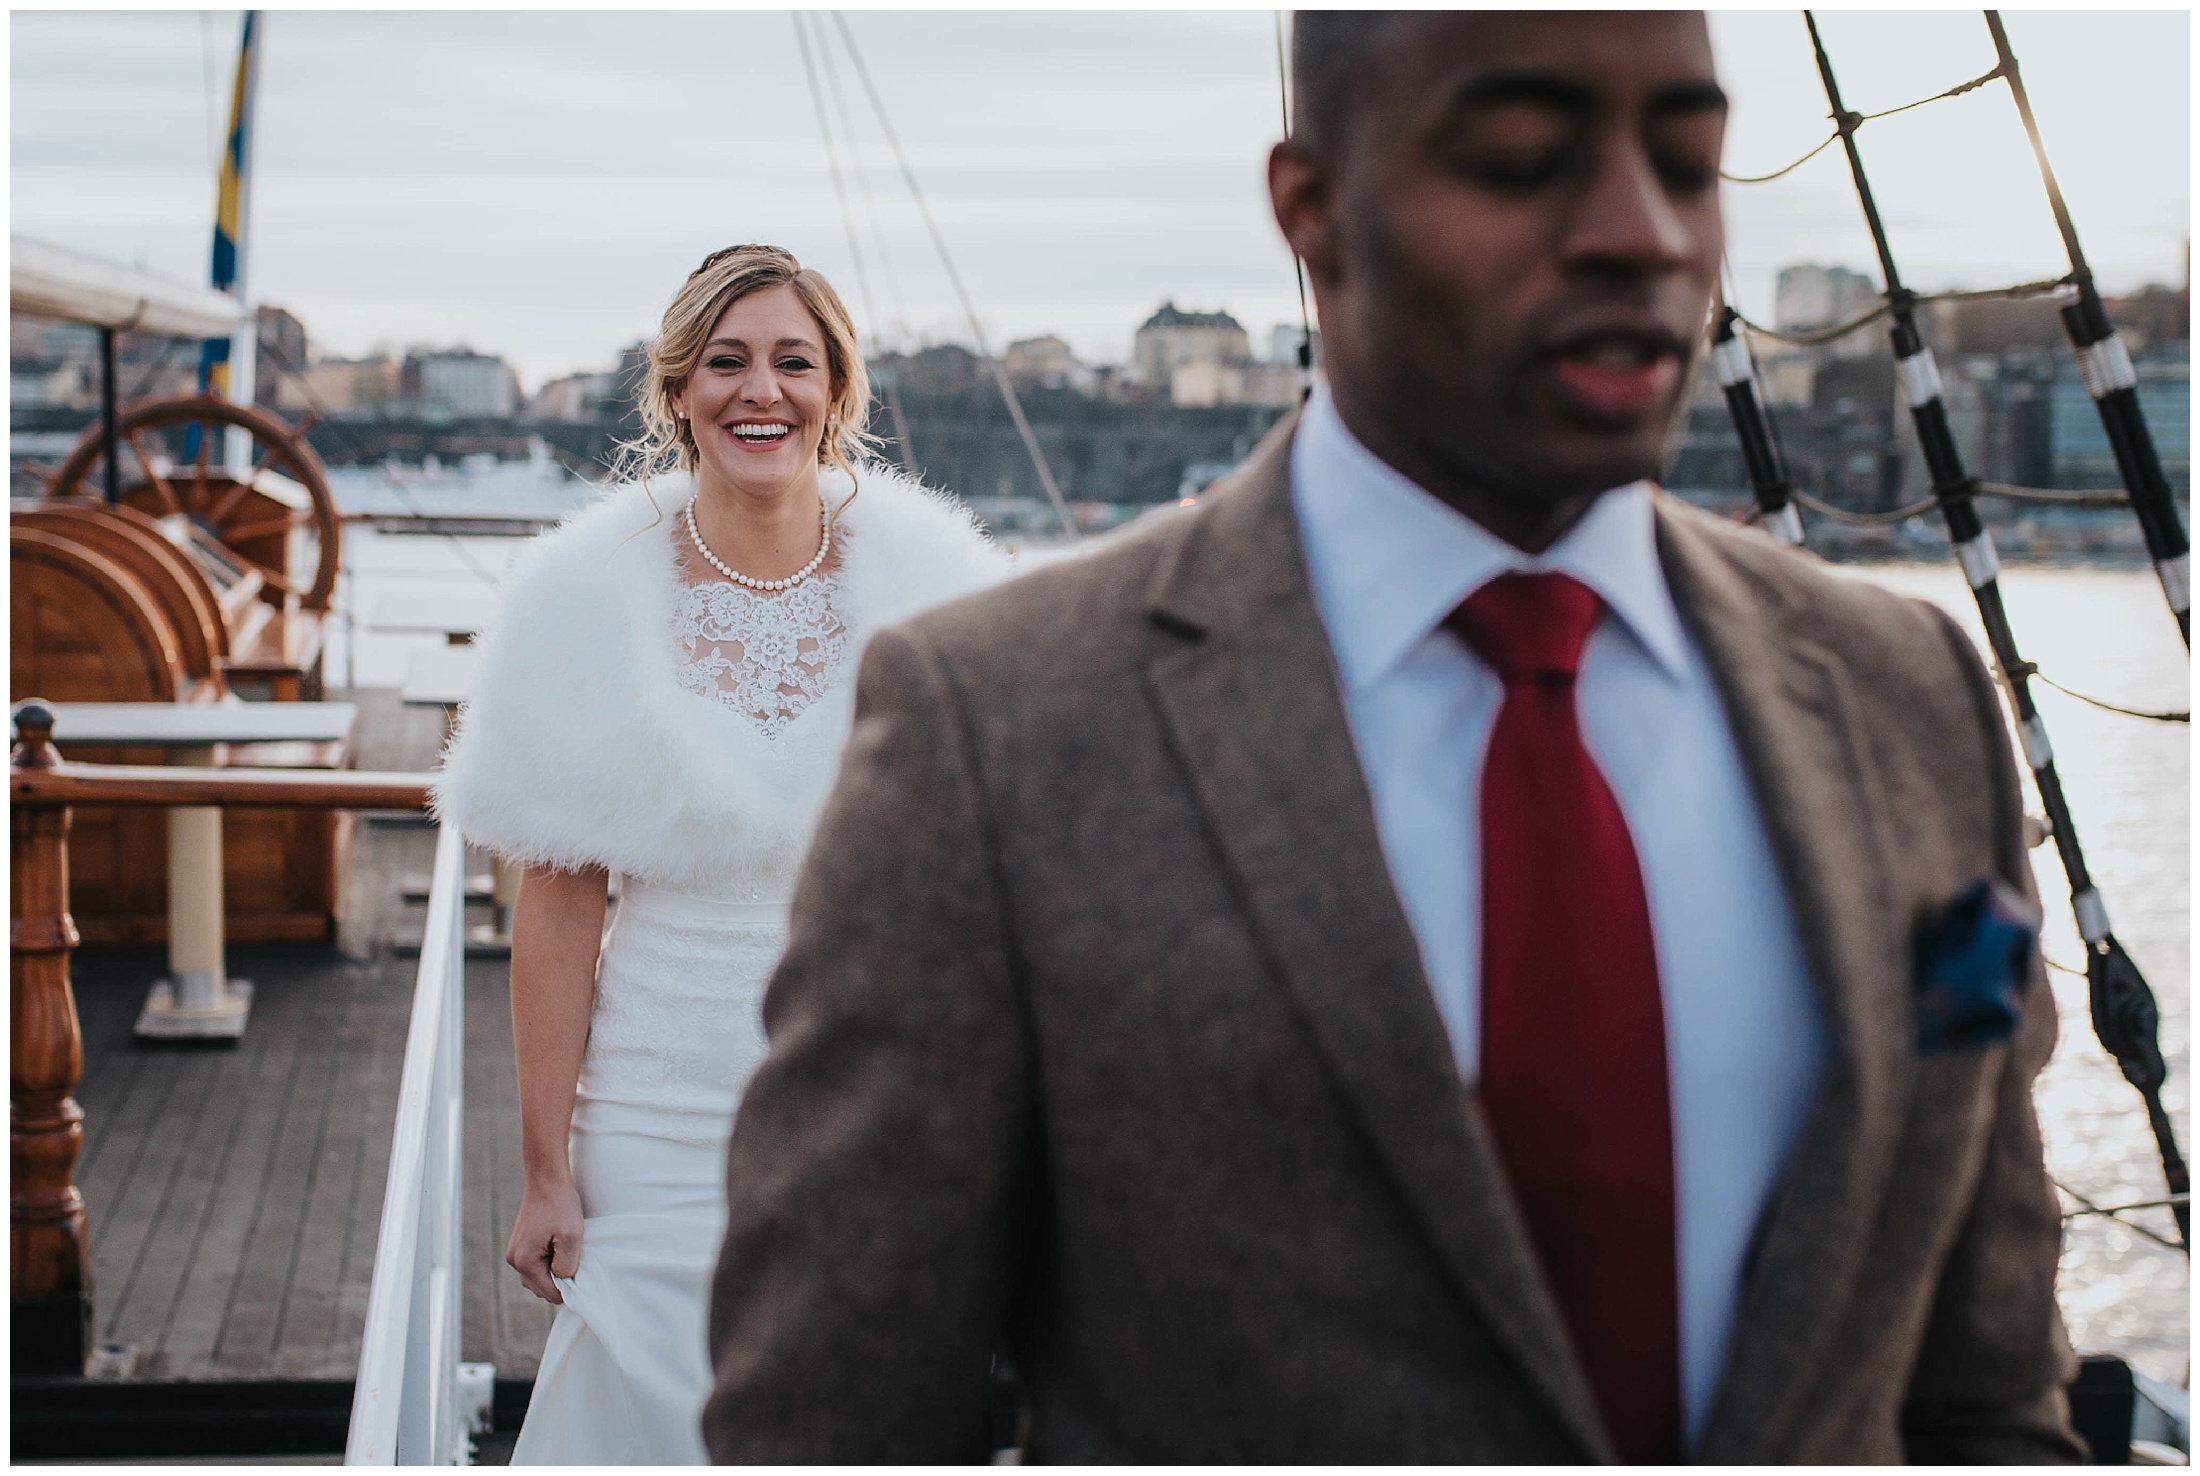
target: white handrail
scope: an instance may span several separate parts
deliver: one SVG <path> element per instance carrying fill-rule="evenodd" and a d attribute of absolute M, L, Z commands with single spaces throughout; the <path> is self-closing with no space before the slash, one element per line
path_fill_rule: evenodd
<path fill-rule="evenodd" d="M 469 1456 L 468 1426 L 473 1414 L 460 1394 L 461 1252 L 464 1001 L 464 841 L 455 827 L 446 823 L 440 830 L 401 1082 L 389 1169 L 345 1455 L 345 1464 L 464 1464 Z"/>

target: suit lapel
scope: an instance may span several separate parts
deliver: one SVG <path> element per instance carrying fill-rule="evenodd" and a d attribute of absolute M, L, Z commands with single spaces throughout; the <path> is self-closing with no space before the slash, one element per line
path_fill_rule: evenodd
<path fill-rule="evenodd" d="M 1676 605 L 1714 673 L 1788 892 L 1827 1031 L 1830 1052 L 1818 1096 L 1759 1233 L 1728 1352 L 1726 1373 L 1696 1458 L 1711 1464 L 1781 1460 L 1781 1443 L 1826 1356 L 1850 1302 L 1893 1169 L 1910 1083 L 1906 973 L 1884 883 L 1892 856 L 1869 744 L 1842 669 L 1777 593 L 1716 547 L 1710 534 L 1660 499 L 1659 550 Z"/>
<path fill-rule="evenodd" d="M 1261 941 L 1338 1082 L 1453 1275 L 1592 1459 L 1611 1459 L 1610 1447 L 1480 1120 L 1463 1087 L 1407 921 L 1392 886 L 1305 570 L 1289 493 L 1287 421 L 1256 451 L 1235 485 L 1215 496 L 1156 576 L 1148 598 L 1155 621 L 1180 636 L 1147 667 L 1148 688 Z"/>

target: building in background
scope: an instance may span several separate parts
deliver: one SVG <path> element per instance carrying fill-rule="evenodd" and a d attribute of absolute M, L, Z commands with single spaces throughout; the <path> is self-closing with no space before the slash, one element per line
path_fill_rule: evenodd
<path fill-rule="evenodd" d="M 404 398 L 417 403 L 424 414 L 441 414 L 454 419 L 510 420 L 516 413 L 519 401 L 518 382 L 512 370 L 499 358 L 462 348 L 437 351 L 416 350 L 409 354 L 403 368 Z"/>
<path fill-rule="evenodd" d="M 1133 339 L 1132 370 L 1138 381 L 1157 394 L 1169 392 L 1177 369 L 1188 364 L 1242 365 L 1251 361 L 1250 345 L 1244 328 L 1227 312 L 1184 311 L 1171 302 L 1165 303 L 1137 329 Z"/>
<path fill-rule="evenodd" d="M 1011 342 L 1003 353 L 1003 368 L 1018 388 L 1067 390 L 1090 395 L 1095 388 L 1096 377 L 1091 367 L 1080 362 L 1066 341 L 1053 334 Z"/>
<path fill-rule="evenodd" d="M 902 392 L 932 395 L 959 395 L 974 389 L 982 379 L 990 379 L 979 356 L 962 345 L 950 343 L 927 346 L 912 353 L 897 352 L 877 354 L 866 361 L 876 385 L 882 390 L 889 382 Z"/>
<path fill-rule="evenodd" d="M 1298 404 L 1302 381 L 1296 360 L 1283 364 L 1252 361 L 1230 362 L 1202 359 L 1179 364 L 1169 379 L 1169 402 L 1179 407 L 1248 406 L 1288 409 Z"/>
<path fill-rule="evenodd" d="M 1868 313 L 1879 301 L 1879 291 L 1871 278 L 1845 267 L 1798 264 L 1781 269 L 1776 280 L 1774 327 L 1783 332 L 1809 332 L 1833 327 Z M 1875 339 L 1884 336 L 1867 327 L 1826 346 L 1830 357 L 1856 357 L 1869 352 Z"/>
<path fill-rule="evenodd" d="M 616 371 L 573 374 L 547 381 L 525 402 L 525 419 L 569 424 L 593 422 L 604 417 L 607 407 L 615 412 L 619 406 L 618 377 Z"/>
<path fill-rule="evenodd" d="M 263 305 L 255 309 L 258 356 L 255 371 L 255 402 L 264 407 L 275 408 L 280 404 L 279 387 L 282 380 L 305 369 L 308 363 L 309 345 L 306 328 L 300 319 L 283 307 Z"/>
<path fill-rule="evenodd" d="M 302 373 L 262 373 L 257 382 L 274 389 L 276 408 L 292 416 L 311 410 L 338 418 L 376 418 L 400 399 L 402 391 L 402 365 L 386 353 L 357 359 L 323 358 L 307 363 Z"/>

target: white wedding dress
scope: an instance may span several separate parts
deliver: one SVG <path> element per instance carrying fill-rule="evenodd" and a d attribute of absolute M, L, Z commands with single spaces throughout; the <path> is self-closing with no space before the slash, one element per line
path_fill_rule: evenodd
<path fill-rule="evenodd" d="M 726 1141 L 742 1087 L 765 1053 L 760 999 L 785 943 L 794 863 L 778 857 L 731 877 L 710 896 L 626 878 L 601 955 L 592 1017 L 569 1143 L 585 1221 L 579 1267 L 557 1283 L 564 1300 L 545 1347 L 513 1464 L 695 1464 L 707 1462 L 698 1419 L 711 1383 L 706 1336 L 710 1280 L 724 1228 Z M 803 719 L 845 679 L 853 648 L 837 575 L 823 571 L 790 590 L 767 595 L 715 580 L 676 591 L 670 635 L 679 686 L 739 714 L 775 746 L 842 743 L 845 726 Z M 709 783 L 709 775 L 663 776 L 665 782 Z"/>

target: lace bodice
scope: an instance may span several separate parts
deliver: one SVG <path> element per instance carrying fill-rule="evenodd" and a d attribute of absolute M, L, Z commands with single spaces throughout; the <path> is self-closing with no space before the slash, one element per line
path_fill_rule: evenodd
<path fill-rule="evenodd" d="M 671 620 L 678 678 L 684 689 L 714 699 L 757 724 L 766 737 L 777 737 L 841 679 L 850 646 L 849 630 L 839 611 L 842 593 L 837 571 L 821 571 L 791 589 L 765 594 L 717 579 L 679 586 Z"/>

